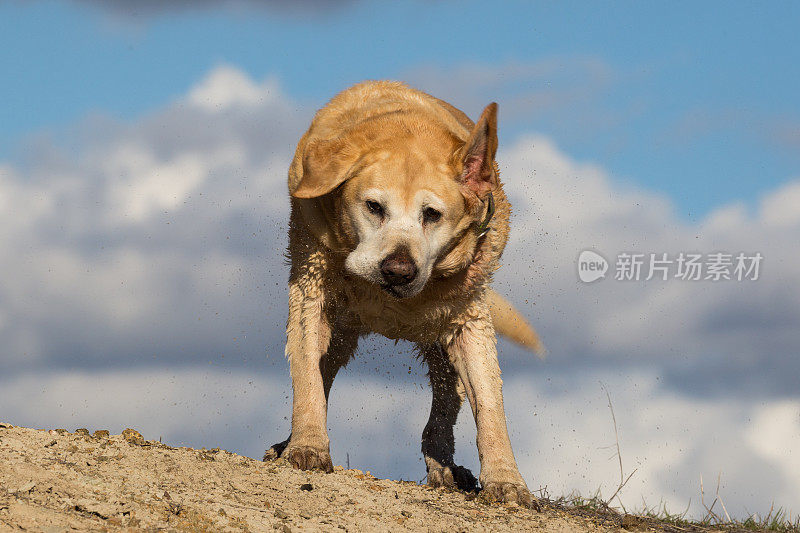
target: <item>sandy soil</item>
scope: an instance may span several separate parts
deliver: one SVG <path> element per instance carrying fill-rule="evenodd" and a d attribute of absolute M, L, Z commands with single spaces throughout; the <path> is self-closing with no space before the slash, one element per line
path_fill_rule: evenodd
<path fill-rule="evenodd" d="M 336 467 L 332 475 L 294 470 L 284 461 L 266 463 L 218 449 L 174 448 L 155 441 L 147 441 L 135 430 L 127 430 L 121 435 L 110 435 L 106 432 L 36 430 L 0 424 L 0 532 L 25 530 L 55 532 L 75 530 L 272 531 L 404 531 L 447 532 L 470 531 L 530 531 L 559 532 L 620 530 L 546 506 L 539 512 L 518 507 L 486 503 L 474 495 L 435 489 L 413 483 L 376 479 L 368 473 Z"/>

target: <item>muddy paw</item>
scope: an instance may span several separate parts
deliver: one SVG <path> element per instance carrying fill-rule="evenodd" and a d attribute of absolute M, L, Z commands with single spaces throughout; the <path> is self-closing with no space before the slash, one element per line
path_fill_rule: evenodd
<path fill-rule="evenodd" d="M 285 440 L 275 444 L 270 448 L 266 451 L 263 457 L 263 461 L 273 461 L 278 459 L 283 453 L 289 443 L 289 439 Z"/>
<path fill-rule="evenodd" d="M 477 480 L 468 468 L 460 466 L 452 465 L 450 466 L 436 466 L 428 468 L 427 480 L 429 485 L 433 487 L 445 487 L 469 492 L 477 490 L 478 485 Z"/>
<path fill-rule="evenodd" d="M 328 451 L 315 448 L 308 446 L 289 446 L 281 453 L 281 457 L 287 459 L 291 465 L 295 468 L 303 470 L 319 470 L 328 473 L 333 472 L 332 460 Z"/>
<path fill-rule="evenodd" d="M 498 503 L 517 503 L 521 506 L 532 509 L 540 510 L 539 504 L 524 485 L 507 482 L 488 482 L 482 489 L 480 493 L 480 497 L 484 502 Z"/>

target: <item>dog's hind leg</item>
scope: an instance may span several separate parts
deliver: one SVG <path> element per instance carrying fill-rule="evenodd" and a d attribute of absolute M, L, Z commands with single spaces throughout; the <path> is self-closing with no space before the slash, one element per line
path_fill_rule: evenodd
<path fill-rule="evenodd" d="M 426 463 L 428 484 L 435 487 L 444 486 L 473 492 L 477 487 L 477 480 L 468 469 L 454 464 L 454 427 L 465 393 L 459 378 L 439 344 L 420 347 L 420 351 L 428 366 L 428 372 L 432 390 L 432 402 L 430 416 L 422 436 L 422 450 Z"/>

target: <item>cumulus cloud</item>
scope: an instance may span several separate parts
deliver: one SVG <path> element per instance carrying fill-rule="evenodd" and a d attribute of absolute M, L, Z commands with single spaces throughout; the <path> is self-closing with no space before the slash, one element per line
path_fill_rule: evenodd
<path fill-rule="evenodd" d="M 700 477 L 704 479 L 705 491 L 714 491 L 718 474 L 721 480 L 720 493 L 728 506 L 741 515 L 746 508 L 753 512 L 767 510 L 772 503 L 792 508 L 800 486 L 798 479 L 787 467 L 795 462 L 784 445 L 774 445 L 770 439 L 777 436 L 795 443 L 800 436 L 800 399 L 759 405 L 751 403 L 748 398 L 713 398 L 699 399 L 676 395 L 661 383 L 652 371 L 633 371 L 621 376 L 618 372 L 601 371 L 574 376 L 568 381 L 531 383 L 517 376 L 506 382 L 505 393 L 508 399 L 509 419 L 521 469 L 534 486 L 547 484 L 550 493 L 565 494 L 575 490 L 586 496 L 598 490 L 606 499 L 615 492 L 620 482 L 619 465 L 616 455 L 614 427 L 605 392 L 610 391 L 617 422 L 625 476 L 635 472 L 622 492 L 622 500 L 627 508 L 640 508 L 643 500 L 653 507 L 660 503 L 673 513 L 689 508 L 690 516 L 702 516 L 703 508 L 699 501 Z M 773 411 L 778 411 L 783 417 L 772 417 Z"/>
<path fill-rule="evenodd" d="M 246 74 L 239 70 L 230 66 L 222 65 L 214 70 L 203 83 L 191 89 L 187 99 L 191 104 L 210 111 L 223 110 L 239 106 L 253 106 L 279 102 L 282 96 L 277 80 L 267 80 L 259 84 L 250 79 Z"/>
<path fill-rule="evenodd" d="M 36 426 L 140 425 L 147 435 L 202 446 L 222 445 L 253 455 L 289 430 L 288 378 L 282 357 L 285 314 L 286 171 L 296 142 L 312 116 L 313 107 L 289 97 L 274 78 L 256 82 L 234 67 L 220 66 L 171 105 L 128 123 L 95 116 L 71 129 L 68 143 L 42 141 L 31 145 L 25 157 L 0 163 L 0 376 L 0 412 L 12 422 Z M 551 493 L 609 491 L 617 478 L 615 461 L 608 460 L 612 429 L 599 380 L 605 381 L 615 400 L 626 464 L 639 469 L 624 497 L 635 504 L 643 494 L 650 503 L 664 497 L 673 511 L 697 495 L 699 473 L 712 480 L 721 470 L 730 505 L 766 508 L 770 496 L 790 507 L 798 478 L 788 443 L 797 442 L 800 398 L 797 388 L 800 315 L 797 197 L 800 184 L 796 179 L 748 204 L 723 205 L 696 224 L 681 219 L 664 196 L 615 184 L 601 167 L 573 160 L 545 137 L 528 135 L 500 148 L 501 173 L 514 206 L 512 237 L 495 285 L 531 317 L 549 348 L 550 360 L 540 364 L 514 347 L 501 343 L 510 424 L 523 473 L 533 486 L 547 485 Z M 397 477 L 423 476 L 418 439 L 427 415 L 426 385 L 416 366 L 411 379 L 403 366 L 412 360 L 391 344 L 371 339 L 334 389 L 331 416 L 333 452 L 341 463 L 348 452 L 354 465 Z M 589 285 L 577 280 L 576 259 L 583 249 L 594 249 L 612 262 L 619 252 L 760 252 L 765 259 L 758 282 L 615 281 L 612 276 Z M 463 461 L 475 468 L 474 431 L 467 411 L 459 431 Z"/>
<path fill-rule="evenodd" d="M 280 329 L 272 326 L 285 321 L 281 305 L 285 275 L 282 256 L 286 230 L 285 176 L 293 146 L 308 115 L 282 94 L 274 81 L 257 84 L 228 67 L 220 67 L 170 107 L 128 125 L 93 118 L 98 127 L 83 124 L 75 129 L 84 136 L 74 151 L 40 142 L 32 147 L 25 163 L 0 165 L 0 220 L 4 251 L 0 258 L 4 276 L 0 286 L 0 335 L 7 350 L 0 363 L 5 368 L 45 365 L 116 364 L 130 365 L 177 361 L 191 364 L 225 355 L 237 362 L 262 358 L 267 346 L 280 355 Z"/>
<path fill-rule="evenodd" d="M 616 186 L 600 168 L 574 162 L 543 137 L 525 137 L 501 153 L 501 168 L 515 207 L 511 240 L 504 262 L 507 266 L 498 274 L 498 284 L 512 294 L 520 294 L 517 268 L 532 272 L 525 292 L 538 316 L 555 365 L 577 357 L 581 361 L 658 366 L 675 385 L 699 394 L 733 388 L 753 394 L 798 394 L 796 376 L 800 346 L 800 292 L 792 281 L 798 273 L 800 251 L 792 244 L 800 226 L 792 203 L 800 182 L 790 181 L 780 189 L 765 193 L 751 214 L 744 206 L 722 206 L 695 225 L 681 220 L 667 200 L 650 192 Z M 667 254 L 674 259 L 679 252 L 761 253 L 764 258 L 758 281 L 614 281 L 615 257 L 624 252 Z M 601 252 L 612 264 L 608 278 L 593 284 L 580 283 L 576 273 L 578 253 L 586 248 Z"/>

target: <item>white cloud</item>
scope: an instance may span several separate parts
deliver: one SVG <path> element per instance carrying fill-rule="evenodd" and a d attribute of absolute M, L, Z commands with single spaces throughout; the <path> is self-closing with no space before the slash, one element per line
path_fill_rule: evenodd
<path fill-rule="evenodd" d="M 682 512 L 692 501 L 691 516 L 701 516 L 703 510 L 699 500 L 700 475 L 704 478 L 705 490 L 713 492 L 718 474 L 722 481 L 720 493 L 729 509 L 741 516 L 746 510 L 764 512 L 774 503 L 790 509 L 796 508 L 795 496 L 800 490 L 800 479 L 785 467 L 794 463 L 786 446 L 765 446 L 772 455 L 767 458 L 744 437 L 765 432 L 764 439 L 787 419 L 794 419 L 795 423 L 782 430 L 782 437 L 796 443 L 800 433 L 796 421 L 800 413 L 800 400 L 753 405 L 748 398 L 695 398 L 677 395 L 660 385 L 655 374 L 651 371 L 622 374 L 595 370 L 572 378 L 567 390 L 532 385 L 517 377 L 505 387 L 509 413 L 509 423 L 517 436 L 515 444 L 523 471 L 554 494 L 566 494 L 575 489 L 585 496 L 600 488 L 602 496 L 611 497 L 619 483 L 619 467 L 615 453 L 614 427 L 601 382 L 610 390 L 617 421 L 625 475 L 636 472 L 622 492 L 622 500 L 628 508 L 640 508 L 643 500 L 652 506 L 663 502 L 671 512 Z M 785 416 L 762 425 L 758 422 L 775 409 L 782 409 Z M 535 420 L 533 427 L 524 427 L 528 420 Z"/>
<path fill-rule="evenodd" d="M 0 402 L 0 412 L 14 414 L 14 424 L 43 428 L 66 428 L 73 432 L 75 428 L 106 429 L 118 434 L 127 427 L 137 428 L 148 439 L 162 439 L 171 445 L 224 446 L 256 456 L 268 427 L 277 424 L 283 413 L 276 409 L 271 412 L 266 406 L 285 406 L 286 385 L 283 379 L 212 369 L 197 369 L 164 368 L 120 371 L 115 370 L 25 374 L 0 381 L 5 392 Z"/>
<path fill-rule="evenodd" d="M 176 209 L 216 171 L 245 163 L 245 156 L 237 146 L 222 147 L 214 152 L 193 152 L 183 153 L 168 161 L 158 161 L 145 147 L 139 146 L 121 145 L 114 153 L 109 153 L 100 170 L 109 178 L 107 195 L 111 203 L 110 214 L 116 217 L 124 217 L 137 224 L 153 214 Z"/>
<path fill-rule="evenodd" d="M 72 153 L 55 146 L 37 145 L 28 156 L 30 165 L 0 165 L 0 230 L 3 252 L 0 256 L 0 339 L 6 348 L 0 366 L 42 364 L 46 361 L 142 361 L 142 355 L 155 352 L 168 359 L 198 357 L 240 351 L 244 339 L 246 351 L 263 355 L 264 347 L 282 336 L 280 327 L 264 329 L 264 324 L 283 322 L 283 288 L 276 282 L 285 278 L 282 255 L 287 215 L 285 175 L 292 147 L 307 116 L 277 89 L 275 82 L 256 83 L 235 68 L 219 67 L 190 91 L 190 97 L 203 105 L 187 107 L 182 101 L 133 123 L 104 125 L 105 134 L 89 137 Z"/>
<path fill-rule="evenodd" d="M 800 458 L 793 452 L 800 437 L 800 402 L 793 400 L 787 400 L 756 407 L 752 423 L 746 435 L 746 441 L 755 452 L 786 474 L 786 478 L 790 480 L 800 480 Z M 789 486 L 786 494 L 800 495 L 800 486 Z"/>
<path fill-rule="evenodd" d="M 800 225 L 800 185 L 800 181 L 795 181 L 767 195 L 762 199 L 760 209 L 760 214 L 765 224 L 769 226 L 788 227 Z"/>
<path fill-rule="evenodd" d="M 536 317 L 554 359 L 581 355 L 628 361 L 684 362 L 717 366 L 725 378 L 752 379 L 743 370 L 743 365 L 763 365 L 770 360 L 776 371 L 764 370 L 766 376 L 781 378 L 800 345 L 797 333 L 800 321 L 800 289 L 793 281 L 799 272 L 800 249 L 793 245 L 797 230 L 793 212 L 783 202 L 789 203 L 800 182 L 791 182 L 764 195 L 760 211 L 750 216 L 741 205 L 723 206 L 694 226 L 678 218 L 668 201 L 658 195 L 613 184 L 601 169 L 573 162 L 544 137 L 526 137 L 500 152 L 501 171 L 514 206 L 511 239 L 497 283 L 520 301 L 528 300 L 527 308 L 541 315 Z M 673 257 L 679 252 L 760 252 L 764 257 L 759 281 L 659 281 L 623 282 L 613 280 L 614 261 L 619 252 L 668 253 Z M 605 280 L 589 285 L 579 282 L 575 260 L 583 249 L 593 249 L 605 255 L 612 267 Z M 532 271 L 522 291 L 519 286 L 518 269 Z M 779 384 L 784 393 L 789 383 Z"/>
<path fill-rule="evenodd" d="M 228 65 L 221 65 L 212 70 L 206 78 L 189 91 L 187 102 L 209 111 L 221 111 L 234 106 L 254 106 L 277 102 L 282 98 L 277 80 L 270 79 L 260 83 L 256 83 L 239 69 Z"/>

